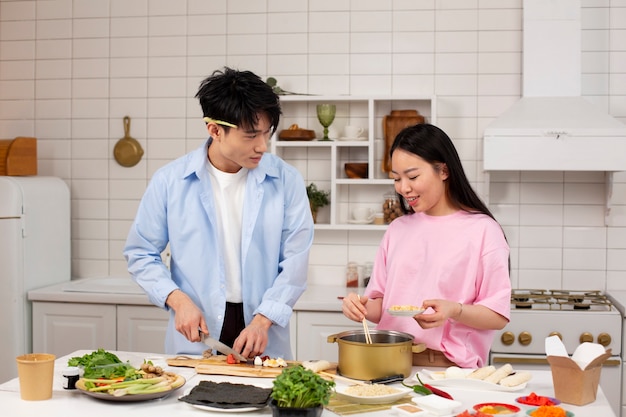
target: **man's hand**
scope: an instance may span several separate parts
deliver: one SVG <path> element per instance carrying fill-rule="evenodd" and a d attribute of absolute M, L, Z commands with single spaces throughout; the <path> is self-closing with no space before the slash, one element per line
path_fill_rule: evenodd
<path fill-rule="evenodd" d="M 245 327 L 235 341 L 233 347 L 234 350 L 241 353 L 244 357 L 253 358 L 256 356 L 261 356 L 267 346 L 268 340 L 268 331 L 272 324 L 272 322 L 266 317 L 260 314 L 256 314 L 249 326 Z"/>
<path fill-rule="evenodd" d="M 202 312 L 188 296 L 180 290 L 174 290 L 165 301 L 167 305 L 175 311 L 175 327 L 178 332 L 185 336 L 186 339 L 192 342 L 197 342 L 201 341 L 199 331 L 209 336 L 209 331 Z"/>

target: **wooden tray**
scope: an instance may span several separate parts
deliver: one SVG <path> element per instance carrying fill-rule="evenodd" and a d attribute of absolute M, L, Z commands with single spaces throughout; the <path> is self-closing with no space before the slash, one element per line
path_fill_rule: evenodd
<path fill-rule="evenodd" d="M 286 141 L 309 141 L 315 139 L 315 133 L 313 130 L 301 129 L 283 129 L 279 134 L 279 139 Z"/>

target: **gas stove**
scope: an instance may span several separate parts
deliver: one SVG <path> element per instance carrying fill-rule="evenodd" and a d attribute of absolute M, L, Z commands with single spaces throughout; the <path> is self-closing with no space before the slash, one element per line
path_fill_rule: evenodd
<path fill-rule="evenodd" d="M 568 310 L 585 311 L 611 311 L 615 309 L 610 299 L 599 290 L 552 290 L 530 289 L 516 289 L 512 290 L 511 301 L 511 309 L 553 310 L 570 311 Z"/>
<path fill-rule="evenodd" d="M 545 338 L 552 335 L 559 335 L 570 355 L 583 342 L 599 343 L 608 348 L 616 355 L 621 354 L 622 319 L 621 314 L 608 297 L 599 290 L 527 289 L 513 289 L 511 296 L 511 316 L 509 324 L 496 335 L 491 351 L 520 354 L 545 354 Z"/>

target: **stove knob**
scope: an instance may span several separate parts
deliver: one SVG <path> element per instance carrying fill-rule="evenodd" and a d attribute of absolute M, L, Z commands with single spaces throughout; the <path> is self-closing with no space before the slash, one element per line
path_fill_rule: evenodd
<path fill-rule="evenodd" d="M 532 336 L 529 332 L 525 331 L 524 331 L 520 333 L 518 337 L 518 340 L 520 344 L 525 346 L 529 345 L 532 341 Z"/>
<path fill-rule="evenodd" d="M 600 333 L 597 338 L 597 343 L 598 343 L 605 347 L 609 346 L 611 343 L 612 339 L 610 335 L 606 333 Z"/>
<path fill-rule="evenodd" d="M 555 331 L 552 332 L 548 335 L 551 336 L 556 336 L 560 339 L 562 340 L 562 336 L 559 332 Z"/>
<path fill-rule="evenodd" d="M 508 346 L 513 344 L 515 340 L 515 337 L 513 333 L 509 331 L 505 331 L 501 336 L 501 341 L 503 344 Z"/>
<path fill-rule="evenodd" d="M 594 339 L 592 334 L 588 332 L 585 332 L 580 335 L 579 340 L 580 343 L 588 342 L 592 343 Z"/>

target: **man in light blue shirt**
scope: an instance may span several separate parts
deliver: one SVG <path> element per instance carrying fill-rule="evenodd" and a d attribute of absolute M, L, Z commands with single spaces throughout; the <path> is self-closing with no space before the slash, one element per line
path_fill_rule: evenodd
<path fill-rule="evenodd" d="M 289 323 L 293 306 L 306 288 L 309 251 L 313 241 L 313 223 L 303 178 L 297 170 L 273 154 L 266 153 L 268 140 L 277 127 L 281 113 L 279 99 L 269 86 L 253 73 L 224 68 L 203 81 L 196 96 L 200 101 L 209 137 L 203 146 L 171 162 L 157 171 L 148 185 L 129 233 L 124 251 L 132 277 L 144 290 L 152 303 L 171 312 L 165 342 L 165 354 L 201 354 L 206 348 L 200 341 L 200 332 L 220 340 L 249 358 L 260 355 L 291 359 Z M 163 263 L 160 255 L 169 242 L 171 255 L 170 270 Z"/>

